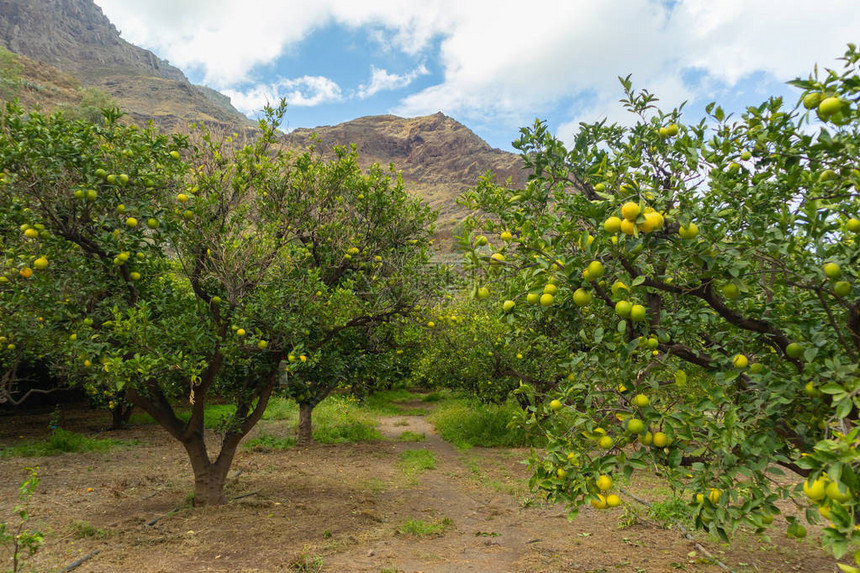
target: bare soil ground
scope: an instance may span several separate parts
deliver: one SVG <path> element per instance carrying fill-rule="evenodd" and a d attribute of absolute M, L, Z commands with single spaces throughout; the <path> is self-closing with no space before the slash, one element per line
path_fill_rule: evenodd
<path fill-rule="evenodd" d="M 0 519 L 9 520 L 26 467 L 38 466 L 41 482 L 31 504 L 32 526 L 45 532 L 46 545 L 29 563 L 34 571 L 58 571 L 83 557 L 99 552 L 75 570 L 89 572 L 246 572 L 291 571 L 372 572 L 629 572 L 725 571 L 702 553 L 702 547 L 737 572 L 835 572 L 835 561 L 818 548 L 815 530 L 803 542 L 785 538 L 785 520 L 777 519 L 770 542 L 743 532 L 728 546 L 699 535 L 691 542 L 676 529 L 667 530 L 644 518 L 641 505 L 622 495 L 626 507 L 600 511 L 587 507 L 571 522 L 564 507 L 543 504 L 527 487 L 528 469 L 521 463 L 528 451 L 478 448 L 461 453 L 439 438 L 423 416 L 394 416 L 380 421 L 385 441 L 359 444 L 321 445 L 268 453 L 243 450 L 236 457 L 228 486 L 229 505 L 194 509 L 185 504 L 192 485 L 191 469 L 183 448 L 156 425 L 141 425 L 102 435 L 141 443 L 103 453 L 71 454 L 40 458 L 0 458 Z M 47 434 L 47 415 L 0 419 L 0 447 Z M 423 448 L 433 451 L 437 466 L 410 478 L 401 468 L 401 451 Z M 94 434 L 107 419 L 94 421 L 91 411 L 65 415 L 63 428 Z M 442 532 L 430 536 L 404 533 L 407 520 L 447 525 Z M 655 499 L 660 490 L 656 482 L 632 482 L 628 488 L 645 499 Z M 425 441 L 407 442 L 396 439 L 405 431 L 425 433 Z M 292 430 L 264 421 L 263 431 L 285 435 Z M 639 519 L 620 530 L 619 523 L 636 510 Z"/>

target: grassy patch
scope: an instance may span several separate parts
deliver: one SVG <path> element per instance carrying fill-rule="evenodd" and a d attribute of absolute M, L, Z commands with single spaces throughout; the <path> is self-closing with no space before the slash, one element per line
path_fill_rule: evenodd
<path fill-rule="evenodd" d="M 432 451 L 424 449 L 418 449 L 414 450 L 406 450 L 401 453 L 401 467 L 409 482 L 413 481 L 418 474 L 425 470 L 434 469 L 436 466 L 436 458 Z"/>
<path fill-rule="evenodd" d="M 207 404 L 204 409 L 204 427 L 208 429 L 216 429 L 221 425 L 224 420 L 228 419 L 234 415 L 236 409 L 235 405 L 227 404 Z M 190 419 L 192 411 L 183 409 L 177 412 L 177 417 L 185 423 Z"/>
<path fill-rule="evenodd" d="M 127 442 L 111 439 L 93 438 L 58 428 L 49 438 L 20 445 L 6 448 L 0 451 L 0 457 L 24 457 L 51 456 L 66 453 L 101 452 L 116 447 L 133 445 L 137 442 Z"/>
<path fill-rule="evenodd" d="M 425 434 L 411 431 L 403 431 L 398 438 L 399 441 L 410 442 L 417 442 L 424 441 L 426 438 Z"/>
<path fill-rule="evenodd" d="M 339 443 L 379 440 L 383 438 L 376 428 L 378 422 L 375 416 L 349 399 L 331 396 L 314 409 L 313 418 L 313 434 L 314 440 L 320 443 Z"/>
<path fill-rule="evenodd" d="M 296 444 L 296 439 L 289 437 L 281 437 L 270 434 L 261 434 L 256 437 L 247 441 L 243 446 L 244 449 L 262 452 L 282 450 L 293 448 Z"/>
<path fill-rule="evenodd" d="M 537 446 L 542 445 L 542 440 L 530 437 L 522 428 L 508 428 L 508 425 L 518 408 L 517 404 L 489 405 L 465 399 L 459 399 L 441 404 L 429 417 L 430 422 L 434 423 L 442 438 L 461 449 L 467 449 L 474 446 L 485 447 L 520 447 L 532 445 Z"/>
<path fill-rule="evenodd" d="M 302 554 L 293 561 L 290 566 L 293 571 L 302 572 L 317 572 L 322 571 L 324 562 L 322 557 L 306 555 Z"/>
<path fill-rule="evenodd" d="M 397 389 L 377 392 L 367 397 L 364 402 L 364 407 L 375 414 L 388 416 L 399 415 L 414 415 L 416 409 L 412 408 L 406 408 L 394 403 L 397 402 L 416 401 L 417 395 L 405 389 Z"/>
<path fill-rule="evenodd" d="M 452 521 L 449 517 L 443 517 L 442 519 L 431 522 L 426 522 L 422 520 L 412 519 L 407 521 L 397 529 L 397 532 L 404 535 L 423 536 L 438 536 L 443 534 L 454 525 Z"/>
<path fill-rule="evenodd" d="M 379 440 L 383 437 L 376 428 L 378 421 L 374 415 L 349 398 L 337 396 L 329 396 L 313 409 L 312 419 L 314 440 L 319 443 L 340 443 Z M 297 403 L 290 399 L 277 397 L 271 399 L 263 416 L 264 420 L 285 421 L 287 426 L 298 426 L 299 408 Z"/>
<path fill-rule="evenodd" d="M 685 501 L 677 497 L 673 497 L 666 500 L 652 503 L 651 507 L 648 508 L 648 517 L 654 520 L 662 527 L 666 529 L 671 529 L 679 523 L 690 530 L 693 524 L 693 518 L 691 513 L 691 509 Z"/>
<path fill-rule="evenodd" d="M 263 420 L 294 420 L 298 418 L 298 406 L 295 401 L 281 397 L 273 397 L 268 402 L 266 410 L 263 415 Z"/>
<path fill-rule="evenodd" d="M 143 412 L 141 413 L 134 413 L 129 417 L 128 424 L 131 425 L 154 424 L 156 423 L 155 419 L 151 417 L 148 413 Z"/>
<path fill-rule="evenodd" d="M 207 404 L 204 409 L 204 427 L 207 429 L 217 429 L 225 419 L 232 417 L 235 412 L 235 405 L 225 404 Z M 148 413 L 136 413 L 131 415 L 128 423 L 134 425 L 141 424 L 152 424 L 157 423 Z M 180 408 L 174 408 L 177 418 L 186 423 L 190 419 L 192 412 L 191 408 L 184 406 Z"/>
<path fill-rule="evenodd" d="M 79 539 L 90 537 L 97 539 L 103 539 L 108 537 L 111 535 L 111 531 L 95 527 L 87 521 L 83 520 L 76 520 L 69 524 L 67 529 L 72 536 Z"/>
<path fill-rule="evenodd" d="M 445 399 L 450 397 L 449 393 L 444 393 L 440 391 L 435 391 L 425 395 L 422 399 L 422 401 L 432 403 L 438 402 Z"/>

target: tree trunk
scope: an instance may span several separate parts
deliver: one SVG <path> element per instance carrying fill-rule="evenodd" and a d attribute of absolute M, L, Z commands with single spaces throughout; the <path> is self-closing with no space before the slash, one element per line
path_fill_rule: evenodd
<path fill-rule="evenodd" d="M 128 423 L 134 406 L 130 405 L 126 406 L 121 400 L 112 411 L 111 409 L 112 422 L 111 429 L 114 430 L 123 428 Z"/>
<path fill-rule="evenodd" d="M 240 442 L 261 418 L 277 381 L 277 369 L 274 369 L 268 379 L 258 390 L 256 396 L 256 405 L 253 405 L 253 396 L 237 403 L 236 416 L 240 422 L 236 428 L 225 433 L 221 442 L 220 452 L 214 462 L 209 458 L 204 437 L 204 414 L 206 386 L 199 386 L 200 392 L 189 422 L 184 422 L 177 418 L 170 403 L 156 382 L 151 381 L 145 385 L 147 393 L 143 394 L 133 388 L 128 391 L 126 396 L 131 403 L 147 412 L 176 439 L 183 445 L 189 457 L 194 475 L 194 506 L 223 504 L 227 502 L 224 492 L 226 477 Z"/>
<path fill-rule="evenodd" d="M 306 446 L 313 443 L 312 428 L 312 412 L 314 406 L 306 402 L 300 403 L 298 433 L 298 446 Z"/>
<path fill-rule="evenodd" d="M 194 505 L 199 506 L 223 504 L 227 502 L 224 492 L 224 488 L 228 471 L 231 466 L 236 447 L 226 443 L 222 444 L 221 450 L 215 462 L 210 461 L 206 448 L 202 430 L 201 432 L 193 434 L 189 440 L 183 443 L 190 459 L 194 475 Z"/>

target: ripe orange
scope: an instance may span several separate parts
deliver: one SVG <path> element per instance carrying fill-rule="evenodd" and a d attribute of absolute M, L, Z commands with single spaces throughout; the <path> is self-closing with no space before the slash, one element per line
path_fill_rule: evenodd
<path fill-rule="evenodd" d="M 631 201 L 624 204 L 621 209 L 621 214 L 626 220 L 631 221 L 635 221 L 639 215 L 641 211 L 640 206 L 636 203 Z"/>

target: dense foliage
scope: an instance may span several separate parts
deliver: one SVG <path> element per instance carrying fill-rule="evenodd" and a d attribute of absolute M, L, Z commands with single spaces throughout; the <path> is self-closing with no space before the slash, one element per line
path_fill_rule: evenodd
<path fill-rule="evenodd" d="M 279 381 L 312 380 L 315 368 L 327 374 L 325 391 L 345 379 L 348 368 L 335 356 L 351 356 L 361 342 L 348 333 L 360 327 L 366 338 L 373 328 L 412 311 L 420 292 L 412 278 L 425 258 L 431 211 L 407 195 L 395 176 L 375 167 L 363 173 L 352 150 L 340 149 L 328 160 L 311 150 L 290 154 L 275 143 L 285 107 L 268 110 L 255 141 L 242 145 L 232 135 L 220 140 L 202 130 L 189 137 L 168 137 L 120 123 L 118 113 L 109 113 L 103 125 L 26 112 L 11 103 L 0 118 L 0 170 L 3 174 L 0 220 L 4 265 L 0 288 L 0 332 L 4 338 L 0 361 L 8 390 L 22 361 L 43 360 L 72 384 L 83 384 L 115 410 L 126 401 L 145 410 L 187 448 L 195 475 L 195 503 L 223 503 L 223 484 L 238 443 L 258 421 Z M 204 407 L 214 397 L 236 406 L 233 416 L 223 422 L 220 451 L 211 462 L 203 437 Z M 178 418 L 175 407 L 184 401 L 193 407 L 189 420 Z"/>
<path fill-rule="evenodd" d="M 617 503 L 604 476 L 623 475 L 656 466 L 689 500 L 699 526 L 725 538 L 743 523 L 762 531 L 778 512 L 777 500 L 807 491 L 809 521 L 826 520 L 825 541 L 838 556 L 860 543 L 860 533 L 854 526 L 860 484 L 858 442 L 860 303 L 857 296 L 860 166 L 859 53 L 851 46 L 844 59 L 845 69 L 791 82 L 803 91 L 795 108 L 774 97 L 734 118 L 712 103 L 705 120 L 685 124 L 680 109 L 662 112 L 650 92 L 636 92 L 625 78 L 623 106 L 636 117 L 633 125 L 584 124 L 569 150 L 539 121 L 516 142 L 531 176 L 525 189 L 510 189 L 485 178 L 464 200 L 476 211 L 463 245 L 471 262 L 487 274 L 476 292 L 508 326 L 505 338 L 552 350 L 552 365 L 535 385 L 524 370 L 519 390 L 533 402 L 519 421 L 551 436 L 546 454 L 534 460 L 534 485 L 575 506 L 590 501 L 598 508 Z M 790 535 L 806 535 L 801 523 L 788 516 Z M 494 248 L 478 232 L 500 237 Z"/>

